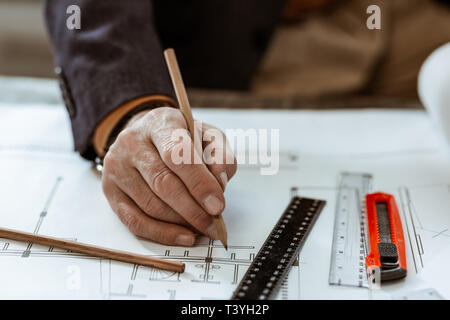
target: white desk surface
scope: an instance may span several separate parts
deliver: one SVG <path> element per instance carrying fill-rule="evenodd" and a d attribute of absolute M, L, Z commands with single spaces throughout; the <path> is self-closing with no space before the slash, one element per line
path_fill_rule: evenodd
<path fill-rule="evenodd" d="M 237 128 L 280 128 L 280 172 L 274 176 L 260 176 L 258 166 L 242 165 L 226 190 L 227 207 L 224 216 L 228 227 L 230 250 L 226 252 L 219 244 L 202 237 L 194 248 L 168 247 L 137 239 L 122 225 L 103 197 L 98 174 L 74 152 L 68 118 L 61 104 L 53 99 L 39 103 L 10 99 L 0 103 L 0 216 L 2 226 L 147 254 L 186 261 L 186 273 L 181 275 L 105 260 L 87 257 L 57 249 L 0 239 L 0 298 L 84 298 L 107 299 L 125 298 L 156 299 L 176 299 L 229 298 L 258 249 L 289 201 L 291 187 L 298 186 L 300 195 L 328 201 L 301 253 L 299 266 L 294 266 L 278 298 L 301 299 L 393 299 L 418 289 L 435 288 L 443 297 L 450 297 L 450 279 L 446 275 L 442 259 L 449 260 L 450 246 L 450 161 L 427 115 L 422 111 L 372 110 L 350 111 L 262 111 L 194 110 L 195 117 L 224 129 Z M 370 172 L 374 174 L 374 189 L 394 194 L 406 223 L 414 225 L 417 234 L 408 236 L 408 277 L 404 280 L 383 286 L 381 290 L 334 287 L 328 285 L 337 180 L 340 171 Z M 420 237 L 423 248 L 417 246 Z"/>

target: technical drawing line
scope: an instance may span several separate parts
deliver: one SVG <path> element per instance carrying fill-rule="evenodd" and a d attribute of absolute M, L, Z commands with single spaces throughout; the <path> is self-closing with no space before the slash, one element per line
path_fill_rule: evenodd
<path fill-rule="evenodd" d="M 194 266 L 203 269 L 198 279 L 192 279 L 191 281 L 196 282 L 220 284 L 220 281 L 214 281 L 210 271 L 221 268 L 217 264 L 232 265 L 234 270 L 232 284 L 236 284 L 238 281 L 239 269 L 241 265 L 249 265 L 254 258 L 254 253 L 250 253 L 248 259 L 236 259 L 236 253 L 231 253 L 229 257 L 223 258 L 217 257 L 213 257 L 214 248 L 222 248 L 222 245 L 215 245 L 213 240 L 208 240 L 208 245 L 199 245 L 195 247 L 203 247 L 207 249 L 206 255 L 196 256 L 190 256 L 190 250 L 184 250 L 184 252 L 178 255 L 171 254 L 171 249 L 166 249 L 163 255 L 151 255 L 154 256 L 160 256 L 166 259 L 175 259 L 181 261 L 194 263 L 197 262 L 201 263 Z M 150 274 L 146 280 L 153 281 L 172 281 L 179 282 L 181 281 L 179 273 L 169 273 L 150 268 L 142 268 L 138 265 L 133 265 L 130 277 L 130 282 L 127 290 L 125 293 L 115 292 L 108 292 L 109 296 L 120 297 L 146 297 L 146 295 L 133 294 L 133 282 L 142 279 L 138 275 L 139 270 L 149 269 Z M 249 249 L 253 250 L 255 246 L 233 246 L 238 249 Z M 172 297 L 175 297 L 175 292 L 169 292 Z M 170 279 L 176 275 L 175 279 Z"/>
<path fill-rule="evenodd" d="M 54 196 L 59 185 L 62 180 L 62 176 L 58 176 L 45 203 L 43 209 L 40 213 L 38 221 L 33 232 L 34 234 L 38 234 L 44 220 L 46 216 L 52 200 L 53 200 Z M 26 250 L 23 252 L 22 257 L 25 258 L 30 256 L 30 254 L 31 248 L 33 244 L 31 241 L 27 246 Z"/>
<path fill-rule="evenodd" d="M 405 187 L 404 186 L 407 198 L 407 203 L 410 209 L 414 214 L 415 220 L 413 221 L 417 221 L 418 224 L 421 229 L 423 225 L 422 224 L 416 209 L 413 202 L 412 202 L 410 194 L 409 188 Z"/>
<path fill-rule="evenodd" d="M 292 186 L 290 190 L 290 197 L 292 198 L 298 195 L 298 187 L 296 186 Z"/>
<path fill-rule="evenodd" d="M 406 210 L 404 206 L 405 206 L 405 201 L 403 193 L 403 187 L 399 187 L 399 191 L 401 202 L 401 210 L 406 227 L 407 231 L 408 239 L 409 242 L 412 255 L 415 269 L 416 273 L 418 273 L 417 265 L 413 247 L 412 245 L 410 233 L 409 229 L 409 225 L 407 220 L 405 212 Z"/>
<path fill-rule="evenodd" d="M 445 232 L 449 230 L 445 230 L 441 232 L 440 232 L 433 230 L 425 228 L 422 228 L 421 230 L 432 233 L 434 234 L 433 238 L 437 237 L 437 235 L 441 236 L 450 237 L 450 235 L 446 234 Z"/>
<path fill-rule="evenodd" d="M 38 222 L 34 230 L 33 234 L 38 234 L 40 228 L 44 219 L 46 216 L 52 200 L 53 200 L 54 196 L 59 185 L 62 180 L 62 176 L 57 177 L 57 178 L 47 199 L 43 209 L 40 214 Z"/>
<path fill-rule="evenodd" d="M 131 275 L 131 280 L 133 280 L 131 281 L 136 280 L 137 270 L 138 272 L 139 265 L 135 264 L 134 263 Z"/>
<path fill-rule="evenodd" d="M 447 231 L 448 231 L 448 228 L 447 228 L 442 231 L 434 235 L 432 238 L 435 238 L 443 234 Z"/>
<path fill-rule="evenodd" d="M 411 205 L 411 199 L 409 189 L 406 187 L 402 187 L 405 189 L 407 200 L 407 205 L 410 217 L 410 219 L 413 229 L 415 240 L 418 250 L 420 260 L 422 268 L 424 266 L 423 261 L 422 254 L 420 248 L 417 231 L 416 232 L 415 222 L 412 214 Z"/>
<path fill-rule="evenodd" d="M 112 273 L 112 260 L 108 260 L 108 264 L 109 264 L 108 268 L 109 270 L 108 275 L 109 273 L 108 278 L 108 298 L 110 297 L 111 291 L 111 285 L 112 281 L 111 277 Z"/>
<path fill-rule="evenodd" d="M 425 254 L 423 247 L 423 245 L 422 240 L 420 235 L 419 233 L 418 237 L 420 245 L 421 255 Z"/>
<path fill-rule="evenodd" d="M 156 257 L 162 257 L 166 259 L 173 259 L 184 262 L 197 263 L 195 266 L 202 269 L 199 279 L 192 279 L 193 282 L 209 283 L 220 284 L 220 281 L 214 281 L 212 278 L 211 271 L 221 267 L 216 265 L 232 265 L 234 270 L 233 275 L 232 284 L 236 284 L 238 282 L 239 270 L 240 266 L 249 266 L 253 260 L 255 255 L 254 253 L 250 253 L 248 259 L 240 259 L 236 258 L 236 253 L 232 252 L 229 257 L 213 257 L 213 252 L 214 248 L 223 248 L 223 245 L 215 245 L 213 240 L 208 240 L 208 244 L 197 245 L 196 247 L 205 248 L 207 249 L 206 255 L 191 256 L 190 250 L 184 250 L 184 252 L 180 254 L 171 254 L 171 249 L 166 249 L 163 255 L 150 255 Z M 145 278 L 149 281 L 161 281 L 178 282 L 182 281 L 179 273 L 168 273 L 156 269 L 144 267 L 138 265 L 134 265 L 131 271 L 130 280 L 126 293 L 114 292 L 109 291 L 107 295 L 117 297 L 146 297 L 146 295 L 133 294 L 133 281 L 138 281 L 142 278 L 138 275 L 139 269 L 143 272 L 148 269 L 150 274 Z M 230 248 L 239 249 L 255 250 L 255 246 L 248 246 L 242 245 L 240 246 L 230 246 Z"/>
<path fill-rule="evenodd" d="M 216 257 L 210 257 L 210 259 L 206 256 L 190 257 L 171 255 L 173 256 L 157 255 L 148 255 L 148 256 L 168 259 L 171 260 L 177 260 L 185 262 L 198 262 L 231 265 L 237 264 L 248 265 L 252 262 L 254 257 L 254 253 L 251 253 L 248 259 L 236 259 Z M 50 257 L 59 257 L 74 258 L 97 259 L 103 259 L 96 257 L 80 253 L 76 253 L 71 251 L 57 251 L 53 250 L 51 251 L 47 250 L 30 250 L 29 256 Z M 23 254 L 23 250 L 6 250 L 0 250 L 0 256 L 18 256 Z M 6 245 L 10 245 L 5 243 L 4 249 Z"/>
<path fill-rule="evenodd" d="M 137 294 L 133 293 L 134 285 L 130 283 L 127 289 L 126 293 L 124 293 L 110 292 L 110 296 L 125 297 L 133 297 L 140 298 L 144 298 L 147 296 L 144 294 Z"/>
<path fill-rule="evenodd" d="M 102 264 L 102 260 L 100 260 L 99 267 L 100 283 L 99 287 L 100 289 L 100 294 L 103 293 L 103 279 Z"/>
<path fill-rule="evenodd" d="M 57 257 L 62 258 L 70 258 L 98 260 L 103 259 L 101 258 L 87 255 L 74 253 L 72 252 L 62 252 L 54 251 L 50 252 L 46 250 L 47 251 L 38 251 L 30 250 L 27 257 L 44 257 L 53 258 Z M 0 251 L 0 256 L 18 256 L 23 257 L 24 251 L 22 250 L 7 250 L 5 251 Z"/>
<path fill-rule="evenodd" d="M 169 300 L 175 300 L 176 292 L 176 290 L 170 289 L 167 290 L 169 294 Z"/>
<path fill-rule="evenodd" d="M 234 267 L 234 272 L 233 277 L 232 284 L 237 284 L 238 282 L 239 266 L 239 264 L 236 264 Z"/>
<path fill-rule="evenodd" d="M 31 248 L 33 244 L 33 243 L 30 242 L 30 244 L 29 242 L 25 251 L 23 251 L 22 256 L 23 258 L 28 257 L 29 257 Z"/>
<path fill-rule="evenodd" d="M 203 279 L 203 281 L 202 280 L 194 279 L 191 281 L 195 282 L 211 282 L 209 281 L 210 277 L 210 271 L 212 259 L 213 245 L 214 241 L 213 240 L 209 240 L 209 245 L 207 249 L 207 255 L 204 260 L 205 262 L 204 268 L 204 272 L 201 276 L 200 274 L 200 279 L 204 278 Z M 219 283 L 221 282 L 217 282 L 213 281 L 215 283 Z"/>
<path fill-rule="evenodd" d="M 149 281 L 162 281 L 179 282 L 181 281 L 180 277 L 180 273 L 166 271 L 154 268 L 150 268 L 150 274 L 148 278 Z M 176 279 L 171 279 L 174 277 Z"/>

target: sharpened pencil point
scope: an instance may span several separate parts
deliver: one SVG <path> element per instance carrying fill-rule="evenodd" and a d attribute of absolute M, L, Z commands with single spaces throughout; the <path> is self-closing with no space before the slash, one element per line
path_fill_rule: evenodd
<path fill-rule="evenodd" d="M 217 231 L 218 237 L 221 242 L 226 250 L 228 249 L 227 240 L 227 233 L 225 224 L 223 219 L 221 215 L 217 216 L 216 215 L 213 219 Z"/>

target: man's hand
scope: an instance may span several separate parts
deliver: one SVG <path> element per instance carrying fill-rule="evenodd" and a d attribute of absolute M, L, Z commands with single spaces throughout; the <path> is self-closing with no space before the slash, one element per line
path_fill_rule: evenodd
<path fill-rule="evenodd" d="M 193 246 L 195 239 L 195 229 L 213 239 L 218 239 L 212 216 L 220 214 L 226 205 L 223 193 L 228 180 L 236 173 L 236 162 L 223 133 L 210 126 L 203 125 L 204 140 L 211 140 L 202 146 L 208 148 L 215 159 L 220 159 L 214 163 L 206 158 L 206 164 L 178 163 L 176 160 L 180 149 L 193 151 L 193 144 L 190 138 L 178 140 L 173 138 L 174 132 L 189 137 L 184 117 L 179 110 L 167 106 L 139 113 L 130 120 L 111 146 L 105 158 L 102 179 L 103 190 L 112 208 L 116 212 L 123 223 L 136 235 L 169 245 Z M 211 139 L 207 136 L 211 129 L 220 132 L 221 139 Z"/>

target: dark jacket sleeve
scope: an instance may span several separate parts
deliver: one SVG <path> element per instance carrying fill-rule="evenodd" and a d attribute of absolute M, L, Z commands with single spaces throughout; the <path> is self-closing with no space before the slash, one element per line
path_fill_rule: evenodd
<path fill-rule="evenodd" d="M 160 42 L 153 23 L 153 9 L 151 0 L 46 0 L 45 16 L 60 76 L 60 81 L 65 102 L 71 118 L 75 147 L 85 158 L 91 159 L 95 156 L 91 143 L 91 138 L 97 125 L 113 110 L 124 103 L 138 97 L 153 94 L 165 95 L 174 98 L 173 90 L 163 56 Z M 81 29 L 69 30 L 66 24 L 68 18 L 67 7 L 75 4 L 81 8 Z"/>

